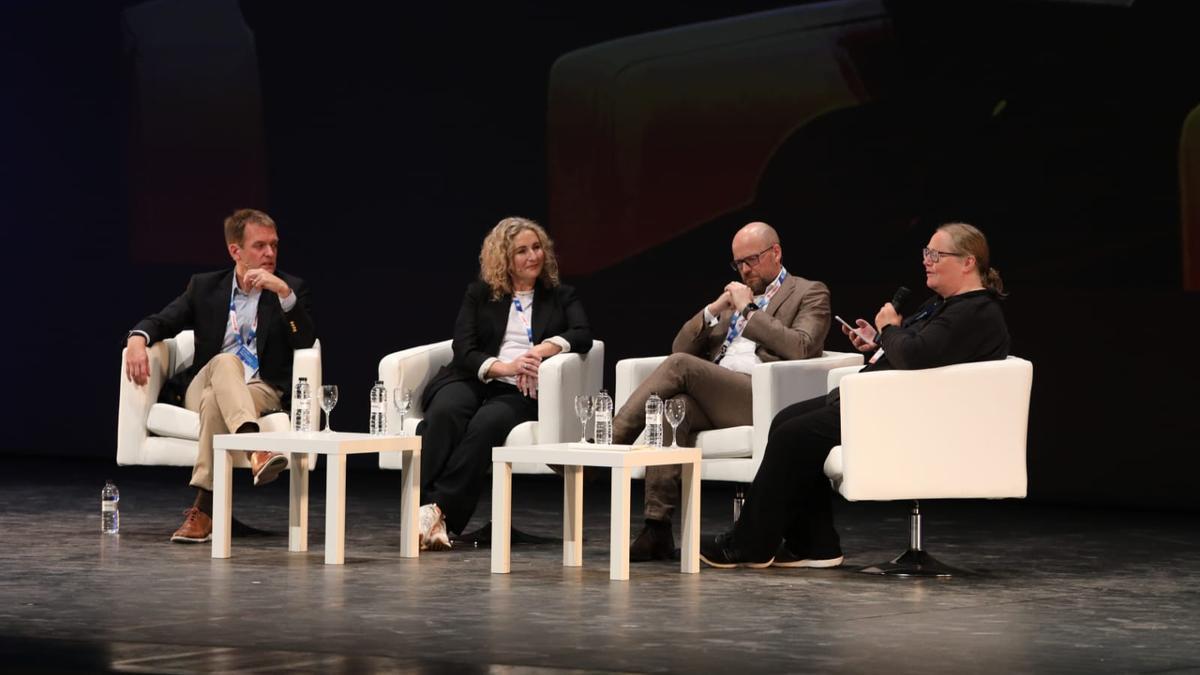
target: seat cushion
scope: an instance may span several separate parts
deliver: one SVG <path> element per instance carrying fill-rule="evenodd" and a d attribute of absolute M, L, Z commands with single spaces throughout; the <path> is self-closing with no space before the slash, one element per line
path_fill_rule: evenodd
<path fill-rule="evenodd" d="M 831 451 L 827 457 L 823 467 L 825 475 L 831 480 L 836 490 L 843 478 L 844 470 L 842 460 L 842 450 L 841 446 L 835 446 Z"/>
<path fill-rule="evenodd" d="M 168 404 L 157 403 L 152 406 L 147 419 L 147 428 L 151 435 L 197 441 L 199 436 L 199 418 L 196 412 Z M 289 427 L 289 416 L 281 411 L 257 419 L 261 431 L 287 431 Z"/>
<path fill-rule="evenodd" d="M 537 421 L 528 421 L 517 425 L 509 432 L 504 444 L 508 446 L 515 446 L 536 445 L 538 436 L 537 432 L 538 426 Z"/>
<path fill-rule="evenodd" d="M 156 403 L 151 407 L 147 420 L 147 429 L 153 435 L 197 441 L 199 434 L 199 418 L 196 412 L 172 405 L 160 403 Z"/>
<path fill-rule="evenodd" d="M 701 449 L 702 458 L 746 458 L 752 456 L 752 426 L 745 426 L 731 427 L 700 432 L 697 436 L 697 444 Z"/>

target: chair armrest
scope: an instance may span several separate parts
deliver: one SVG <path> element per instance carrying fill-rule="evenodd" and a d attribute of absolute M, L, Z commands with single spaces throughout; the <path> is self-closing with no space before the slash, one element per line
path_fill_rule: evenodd
<path fill-rule="evenodd" d="M 826 393 L 831 392 L 840 385 L 841 381 L 845 376 L 859 372 L 862 367 L 861 363 L 857 365 L 832 369 L 828 372 L 826 386 Z"/>
<path fill-rule="evenodd" d="M 632 393 L 668 356 L 659 356 L 623 359 L 616 364 L 616 381 L 614 401 L 614 412 L 621 409 Z"/>
<path fill-rule="evenodd" d="M 577 395 L 594 393 L 592 388 L 602 373 L 604 352 L 604 343 L 594 339 L 591 349 L 586 353 L 570 353 L 555 356 L 544 361 L 539 365 L 538 382 L 538 420 L 537 443 L 576 442 L 582 436 L 582 425 L 574 409 L 574 400 Z"/>
<path fill-rule="evenodd" d="M 907 371 L 892 370 L 847 375 L 841 380 L 842 483 L 838 490 L 848 499 L 892 500 L 899 499 L 979 498 L 1023 497 L 1026 493 L 1026 440 L 1033 365 L 1021 358 Z"/>
<path fill-rule="evenodd" d="M 583 391 L 585 372 L 583 356 L 574 352 L 544 360 L 538 368 L 538 428 L 537 439 L 539 443 L 554 443 L 578 440 L 581 425 L 574 411 L 574 396 Z"/>
<path fill-rule="evenodd" d="M 413 347 L 388 354 L 380 360 L 378 370 L 378 379 L 382 380 L 390 398 L 394 389 L 402 386 L 412 391 L 412 402 L 405 421 L 409 423 L 422 417 L 421 399 L 425 388 L 441 367 L 450 363 L 453 357 L 452 340 L 445 341 Z M 399 415 L 393 406 L 388 405 L 387 416 L 389 429 L 399 429 Z"/>
<path fill-rule="evenodd" d="M 771 422 L 780 410 L 795 403 L 824 395 L 828 372 L 834 369 L 853 366 L 861 367 L 862 356 L 855 353 L 825 352 L 820 356 L 809 359 L 781 361 L 759 364 L 752 369 L 752 455 L 757 465 L 764 453 Z"/>
<path fill-rule="evenodd" d="M 148 435 L 146 424 L 150 408 L 156 403 L 168 374 L 171 357 L 172 339 L 158 342 L 147 349 L 149 364 L 149 379 L 145 385 L 139 386 L 130 381 L 125 374 L 126 349 L 122 350 L 120 362 L 117 444 L 117 463 L 121 465 L 138 464 L 142 445 Z"/>

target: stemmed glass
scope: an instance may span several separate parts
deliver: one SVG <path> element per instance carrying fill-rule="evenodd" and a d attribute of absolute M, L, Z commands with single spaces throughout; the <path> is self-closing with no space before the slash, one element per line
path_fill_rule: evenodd
<path fill-rule="evenodd" d="M 326 425 L 323 431 L 327 433 L 332 432 L 331 425 L 331 412 L 334 408 L 338 400 L 338 385 L 322 385 L 321 390 L 320 405 L 326 415 Z"/>
<path fill-rule="evenodd" d="M 404 418 L 411 405 L 412 392 L 411 389 L 397 387 L 393 389 L 393 404 L 400 417 L 400 426 L 398 435 L 404 436 L 408 434 L 404 429 Z"/>
<path fill-rule="evenodd" d="M 594 409 L 594 400 L 591 395 L 581 394 L 574 397 L 574 405 L 576 413 L 581 422 L 582 430 L 580 443 L 586 443 L 587 420 L 591 417 Z"/>
<path fill-rule="evenodd" d="M 665 416 L 668 423 L 672 429 L 672 442 L 669 447 L 675 448 L 680 447 L 677 442 L 677 428 L 683 420 L 686 412 L 686 408 L 684 400 L 677 398 L 672 398 L 665 401 Z"/>

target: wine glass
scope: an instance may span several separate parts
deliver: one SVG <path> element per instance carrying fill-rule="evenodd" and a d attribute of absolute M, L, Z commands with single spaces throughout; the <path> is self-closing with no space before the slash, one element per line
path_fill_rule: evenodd
<path fill-rule="evenodd" d="M 677 428 L 684 418 L 686 411 L 686 406 L 683 399 L 675 398 L 665 401 L 665 416 L 668 423 L 672 429 L 672 442 L 669 447 L 675 448 L 680 447 L 677 442 Z"/>
<path fill-rule="evenodd" d="M 400 417 L 399 435 L 404 436 L 408 434 L 404 429 L 404 418 L 411 406 L 412 390 L 399 387 L 393 388 L 393 404 Z"/>
<path fill-rule="evenodd" d="M 580 443 L 587 443 L 586 437 L 587 421 L 591 416 L 594 408 L 594 400 L 592 396 L 584 394 L 575 396 L 574 401 L 575 411 L 581 422 L 582 429 Z"/>
<path fill-rule="evenodd" d="M 338 385 L 322 385 L 321 390 L 320 405 L 326 415 L 326 426 L 323 431 L 327 433 L 332 432 L 331 425 L 331 410 L 335 407 L 338 400 Z"/>

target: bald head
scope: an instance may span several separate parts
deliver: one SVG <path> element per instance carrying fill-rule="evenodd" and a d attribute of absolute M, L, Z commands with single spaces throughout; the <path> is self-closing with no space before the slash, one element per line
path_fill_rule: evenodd
<path fill-rule="evenodd" d="M 737 264 L 738 270 L 743 282 L 757 294 L 762 293 L 767 285 L 777 277 L 782 266 L 782 253 L 778 235 L 774 228 L 765 222 L 755 221 L 745 225 L 735 234 L 732 244 L 733 259 Z"/>
<path fill-rule="evenodd" d="M 748 223 L 744 226 L 735 234 L 734 241 L 735 247 L 739 239 L 743 239 L 748 243 L 753 245 L 760 249 L 776 244 L 780 243 L 778 235 L 775 229 L 767 223 L 758 221 Z"/>

